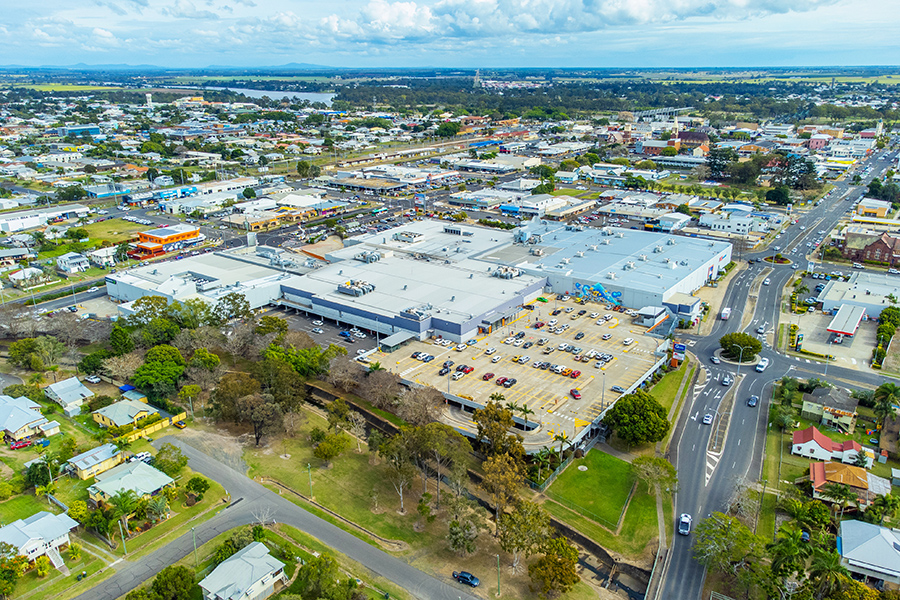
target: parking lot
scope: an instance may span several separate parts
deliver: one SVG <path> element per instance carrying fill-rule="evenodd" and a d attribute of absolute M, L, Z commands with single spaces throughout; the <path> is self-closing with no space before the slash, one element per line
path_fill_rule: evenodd
<path fill-rule="evenodd" d="M 457 351 L 458 344 L 445 345 L 436 340 L 416 341 L 391 354 L 376 352 L 371 358 L 404 378 L 485 404 L 495 392 L 502 394 L 505 400 L 534 411 L 528 418 L 541 424 L 549 436 L 554 431 L 569 431 L 586 426 L 611 402 L 643 375 L 657 360 L 655 353 L 659 340 L 643 335 L 646 328 L 632 325 L 632 317 L 596 304 L 579 305 L 571 300 L 535 304 L 534 311 L 524 311 L 522 318 L 487 335 L 479 336 L 474 344 Z M 427 362 L 411 357 L 417 352 L 435 357 Z M 548 331 L 554 318 L 557 326 L 569 325 L 564 331 Z M 557 371 L 571 370 L 568 375 L 551 371 L 553 365 L 559 366 Z M 459 374 L 462 366 L 472 367 L 468 374 Z M 611 318 L 600 324 L 596 323 L 608 313 Z M 559 348 L 563 344 L 571 346 L 575 352 Z M 446 361 L 454 361 L 446 371 L 443 367 Z M 541 327 L 534 327 L 538 322 L 547 323 Z M 604 354 L 609 356 L 608 362 L 601 359 Z M 551 314 L 554 309 L 561 311 L 556 315 Z"/>
<path fill-rule="evenodd" d="M 868 364 L 871 360 L 873 350 L 876 344 L 876 337 L 877 323 L 873 320 L 861 322 L 856 334 L 851 337 L 845 336 L 840 344 L 833 343 L 835 335 L 828 332 L 827 328 L 833 317 L 819 312 L 813 314 L 793 315 L 790 322 L 798 324 L 804 337 L 802 343 L 803 349 L 823 354 L 829 354 L 835 357 L 835 362 L 840 366 L 851 368 Z"/>
<path fill-rule="evenodd" d="M 332 320 L 323 319 L 321 320 L 316 317 L 308 317 L 302 314 L 294 314 L 290 311 L 276 310 L 266 314 L 271 314 L 287 320 L 291 330 L 302 331 L 307 333 L 323 347 L 333 344 L 345 347 L 348 351 L 349 357 L 364 353 L 374 348 L 377 340 L 368 332 L 360 331 L 348 339 L 338 335 L 342 331 L 348 331 L 353 327 L 345 324 L 340 326 Z"/>

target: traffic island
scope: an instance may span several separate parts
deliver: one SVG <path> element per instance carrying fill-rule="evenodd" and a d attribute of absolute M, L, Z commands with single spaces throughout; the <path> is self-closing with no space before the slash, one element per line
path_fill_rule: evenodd
<path fill-rule="evenodd" d="M 727 358 L 726 354 L 722 348 L 714 350 L 713 355 L 723 363 L 731 365 L 743 367 L 744 366 L 755 367 L 760 361 L 760 356 L 756 356 L 751 360 L 746 360 L 742 362 L 731 360 L 733 359 Z"/>

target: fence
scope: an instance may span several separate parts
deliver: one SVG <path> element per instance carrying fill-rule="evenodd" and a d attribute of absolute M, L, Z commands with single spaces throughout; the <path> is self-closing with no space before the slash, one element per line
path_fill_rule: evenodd
<path fill-rule="evenodd" d="M 46 494 L 49 501 L 55 504 L 59 507 L 65 512 L 68 510 L 68 506 L 58 499 L 52 494 Z"/>
<path fill-rule="evenodd" d="M 169 426 L 173 423 L 186 419 L 186 412 L 182 412 L 177 415 L 167 418 L 162 419 L 152 424 L 145 428 L 128 433 L 117 438 L 113 441 L 126 441 L 130 443 L 133 442 L 139 438 L 144 437 L 152 433 Z"/>
<path fill-rule="evenodd" d="M 528 483 L 531 488 L 540 492 L 544 493 L 547 488 L 570 463 L 572 462 L 574 454 L 570 454 L 543 482 L 539 484 L 529 480 Z"/>

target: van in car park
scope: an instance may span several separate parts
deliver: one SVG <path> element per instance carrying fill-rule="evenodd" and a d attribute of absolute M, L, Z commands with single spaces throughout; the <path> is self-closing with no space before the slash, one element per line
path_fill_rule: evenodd
<path fill-rule="evenodd" d="M 758 372 L 762 372 L 766 369 L 770 362 L 768 358 L 762 358 L 758 364 L 757 363 L 756 370 Z"/>

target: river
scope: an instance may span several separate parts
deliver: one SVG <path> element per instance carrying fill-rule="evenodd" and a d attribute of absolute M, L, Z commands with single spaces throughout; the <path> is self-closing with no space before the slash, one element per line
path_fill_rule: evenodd
<path fill-rule="evenodd" d="M 204 86 L 202 87 L 190 87 L 190 89 L 196 89 L 225 90 L 243 94 L 251 98 L 261 98 L 267 96 L 273 100 L 280 100 L 286 98 L 304 100 L 311 102 L 321 102 L 330 107 L 332 100 L 336 94 L 332 93 L 316 93 L 268 90 L 261 90 L 227 87 Z M 187 86 L 178 86 L 181 87 L 189 87 Z"/>

